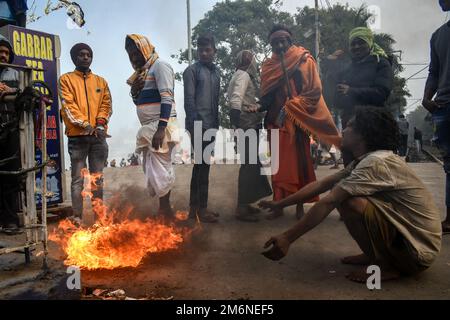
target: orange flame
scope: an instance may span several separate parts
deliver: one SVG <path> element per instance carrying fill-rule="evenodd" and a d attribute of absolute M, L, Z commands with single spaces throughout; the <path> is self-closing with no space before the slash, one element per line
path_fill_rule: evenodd
<path fill-rule="evenodd" d="M 189 218 L 189 213 L 185 211 L 177 211 L 175 215 L 175 218 L 179 221 L 187 221 Z"/>
<path fill-rule="evenodd" d="M 125 212 L 118 212 L 105 205 L 101 199 L 93 199 L 93 192 L 101 175 L 89 175 L 87 171 L 83 169 L 83 176 L 88 178 L 90 187 L 83 191 L 83 195 L 92 199 L 92 206 L 97 219 L 97 224 L 90 228 L 77 227 L 69 220 L 62 221 L 56 230 L 49 235 L 50 240 L 60 245 L 67 255 L 65 265 L 74 265 L 87 270 L 105 269 L 110 270 L 129 267 L 138 267 L 146 256 L 150 254 L 176 249 L 183 243 L 188 233 L 186 230 L 164 224 L 161 219 L 132 220 L 128 218 L 133 208 L 131 204 Z"/>

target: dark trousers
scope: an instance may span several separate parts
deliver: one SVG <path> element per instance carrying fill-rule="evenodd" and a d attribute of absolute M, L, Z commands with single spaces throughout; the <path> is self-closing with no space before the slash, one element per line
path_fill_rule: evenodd
<path fill-rule="evenodd" d="M 82 217 L 83 209 L 83 200 L 82 193 L 84 186 L 84 178 L 82 174 L 82 170 L 87 168 L 86 161 L 88 159 L 90 174 L 102 174 L 108 157 L 108 146 L 106 140 L 91 136 L 82 136 L 78 137 L 69 137 L 68 146 L 69 153 L 71 160 L 72 172 L 72 180 L 71 189 L 72 203 L 74 214 L 78 217 Z M 103 199 L 103 178 L 96 180 L 96 185 L 92 186 L 93 199 Z"/>
<path fill-rule="evenodd" d="M 255 155 L 251 154 L 250 138 L 245 138 L 245 150 L 240 151 L 242 163 L 240 167 L 238 189 L 238 206 L 244 206 L 249 205 L 269 196 L 273 193 L 267 176 L 263 175 L 261 171 L 263 167 L 259 159 L 258 153 L 256 155 L 257 159 L 257 163 L 253 164 L 253 159 Z M 256 150 L 259 150 L 259 135 L 258 137 Z"/>
<path fill-rule="evenodd" d="M 19 196 L 21 189 L 21 181 L 19 177 L 7 176 L 0 176 L 0 224 L 19 224 L 19 219 L 17 214 L 19 210 Z M 19 151 L 20 141 L 20 135 L 18 129 L 14 129 L 8 133 L 4 132 L 0 141 L 0 160 L 12 158 L 16 155 L 17 157 L 0 167 L 0 171 L 18 171 L 21 167 L 21 163 Z"/>
<path fill-rule="evenodd" d="M 403 157 L 406 156 L 408 148 L 408 135 L 401 135 L 400 138 L 400 142 L 399 155 Z"/>
<path fill-rule="evenodd" d="M 434 135 L 434 141 L 435 143 L 441 151 L 444 159 L 444 168 L 446 176 L 446 206 L 450 208 L 450 104 L 438 110 L 432 114 L 434 125 L 435 130 Z"/>
<path fill-rule="evenodd" d="M 203 154 L 205 150 L 209 145 L 214 144 L 215 138 L 213 138 L 212 141 L 208 142 L 203 141 L 201 150 L 202 154 L 195 154 L 195 162 L 193 170 L 191 183 L 190 190 L 190 208 L 198 208 L 205 209 L 208 207 L 209 185 L 209 179 L 210 169 L 209 158 L 207 162 L 203 158 Z M 194 153 L 195 151 L 195 137 L 191 134 L 192 140 L 192 144 L 194 147 Z M 198 137 L 197 140 L 201 140 Z"/>

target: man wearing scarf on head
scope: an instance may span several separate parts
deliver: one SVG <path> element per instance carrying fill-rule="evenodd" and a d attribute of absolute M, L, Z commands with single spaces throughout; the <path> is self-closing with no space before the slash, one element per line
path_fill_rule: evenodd
<path fill-rule="evenodd" d="M 358 27 L 351 31 L 349 37 L 350 53 L 352 61 L 350 65 L 338 76 L 338 82 L 335 101 L 337 107 L 340 111 L 340 115 L 343 129 L 347 128 L 347 123 L 354 115 L 357 107 L 366 107 L 371 106 L 380 107 L 384 107 L 386 102 L 390 95 L 393 88 L 394 80 L 394 76 L 391 64 L 386 53 L 379 45 L 374 42 L 374 36 L 371 30 L 366 27 Z M 342 152 L 345 167 L 354 160 L 350 154 Z"/>
<path fill-rule="evenodd" d="M 279 161 L 278 171 L 272 178 L 275 202 L 281 200 L 295 193 L 316 180 L 313 163 L 310 152 L 310 140 L 307 134 L 313 134 L 321 141 L 330 145 L 341 146 L 341 138 L 322 95 L 322 85 L 314 58 L 305 48 L 293 45 L 292 34 L 285 26 L 275 26 L 271 31 L 269 39 L 272 47 L 273 55 L 264 62 L 262 69 L 261 101 L 264 108 L 268 109 L 266 123 L 268 130 L 279 130 L 279 137 L 278 146 L 271 145 L 273 161 Z M 274 219 L 283 215 L 283 210 L 277 210 L 267 218 Z M 303 216 L 303 204 L 298 204 L 297 209 L 297 218 Z M 281 57 L 284 56 L 287 76 L 283 70 Z M 290 91 L 286 79 L 286 75 L 289 79 Z M 315 198 L 308 201 L 313 202 L 319 200 Z M 288 97 L 291 90 L 292 97 Z"/>
<path fill-rule="evenodd" d="M 76 67 L 75 71 L 65 74 L 59 80 L 60 95 L 62 106 L 61 114 L 65 124 L 68 138 L 68 149 L 71 160 L 72 174 L 72 202 L 75 218 L 81 222 L 83 211 L 83 201 L 82 192 L 84 185 L 84 178 L 81 171 L 86 168 L 86 160 L 88 160 L 90 174 L 102 176 L 105 163 L 108 157 L 108 145 L 106 141 L 108 125 L 112 112 L 112 100 L 108 84 L 105 79 L 92 73 L 90 68 L 93 58 L 93 51 L 88 45 L 81 43 L 74 46 L 71 50 L 71 57 Z M 103 178 L 96 180 L 92 188 L 93 192 L 93 201 L 103 199 Z"/>
<path fill-rule="evenodd" d="M 258 154 L 259 148 L 259 133 L 262 128 L 263 113 L 259 113 L 259 75 L 257 63 L 252 52 L 245 50 L 238 53 L 236 61 L 236 66 L 237 70 L 231 79 L 228 90 L 228 99 L 231 110 L 230 115 L 233 129 L 254 130 L 256 141 L 247 138 L 243 141 L 238 140 L 238 146 L 243 149 L 237 151 L 241 154 L 241 166 L 239 175 L 238 196 L 238 206 L 236 212 L 237 219 L 246 222 L 257 222 L 258 218 L 254 215 L 260 211 L 250 205 L 272 194 L 272 190 L 268 181 L 267 176 L 261 174 L 262 165 L 259 160 Z"/>
<path fill-rule="evenodd" d="M 131 88 L 131 93 L 133 100 L 137 107 L 137 115 L 142 126 L 137 135 L 137 153 L 144 153 L 144 168 L 147 179 L 147 184 L 151 197 L 157 196 L 160 200 L 160 207 L 159 214 L 171 217 L 174 215 L 170 202 L 170 194 L 175 181 L 175 174 L 172 162 L 172 151 L 179 141 L 174 95 L 175 77 L 172 67 L 167 63 L 161 60 L 156 52 L 154 47 L 146 37 L 133 34 L 126 37 L 126 49 L 135 72 L 127 81 Z"/>
<path fill-rule="evenodd" d="M 393 88 L 393 81 L 394 77 L 392 67 L 385 52 L 379 45 L 374 42 L 374 36 L 371 30 L 365 27 L 358 27 L 351 31 L 349 37 L 350 53 L 352 60 L 351 64 L 338 77 L 337 95 L 335 100 L 337 107 L 340 111 L 343 129 L 347 126 L 347 122 L 354 116 L 356 107 L 363 106 L 370 106 L 383 107 L 390 95 Z"/>

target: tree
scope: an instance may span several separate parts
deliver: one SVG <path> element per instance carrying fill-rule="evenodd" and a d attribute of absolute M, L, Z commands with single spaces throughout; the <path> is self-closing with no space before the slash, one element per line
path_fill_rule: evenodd
<path fill-rule="evenodd" d="M 324 90 L 324 96 L 330 109 L 333 111 L 334 107 L 335 85 L 335 76 L 340 71 L 350 62 L 350 56 L 348 52 L 349 43 L 348 36 L 352 29 L 359 27 L 366 27 L 371 16 L 365 5 L 357 8 L 353 8 L 348 5 L 337 4 L 326 9 L 321 9 L 319 13 L 321 22 L 320 29 L 320 46 L 321 50 L 319 56 L 323 62 L 321 66 L 321 71 Z M 394 49 L 395 41 L 392 36 L 388 34 L 381 33 L 375 35 L 375 42 L 379 44 L 388 54 L 392 63 L 395 75 L 393 92 L 387 102 L 387 106 L 393 114 L 397 115 L 403 112 L 404 108 L 407 104 L 406 97 L 411 96 L 406 86 L 406 80 L 399 75 L 404 70 Z M 315 24 L 315 9 L 308 7 L 300 8 L 295 16 L 296 25 L 293 28 L 294 33 L 297 37 L 298 44 L 308 48 L 315 48 L 314 26 Z M 330 63 L 326 58 L 338 50 L 343 50 L 344 54 L 338 62 L 334 61 Z M 312 51 L 316 56 L 318 54 Z"/>
<path fill-rule="evenodd" d="M 43 8 L 43 14 L 37 14 L 38 7 L 36 1 L 34 0 L 30 7 L 28 14 L 27 21 L 29 23 L 35 22 L 43 17 L 44 15 L 47 16 L 54 12 L 64 8 L 67 10 L 67 13 L 78 26 L 81 27 L 85 24 L 84 17 L 84 13 L 81 7 L 76 3 L 69 0 L 59 0 L 55 1 L 51 0 L 47 0 L 47 2 Z"/>
<path fill-rule="evenodd" d="M 216 37 L 218 52 L 216 61 L 221 72 L 222 78 L 220 105 L 221 126 L 229 128 L 229 117 L 225 98 L 227 86 L 235 70 L 235 57 L 239 51 L 246 49 L 254 52 L 260 65 L 271 53 L 267 37 L 274 24 L 283 24 L 287 26 L 293 31 L 295 43 L 310 49 L 314 48 L 315 10 L 309 7 L 299 8 L 295 15 L 280 10 L 282 3 L 278 0 L 238 0 L 234 1 L 226 0 L 215 5 L 196 26 L 193 31 L 193 39 L 204 33 L 211 33 Z M 321 28 L 321 48 L 320 57 L 324 58 L 340 49 L 348 50 L 348 34 L 353 28 L 366 25 L 371 16 L 364 6 L 357 8 L 337 4 L 330 8 L 320 10 Z M 395 42 L 391 36 L 386 34 L 378 34 L 375 39 L 387 52 L 391 53 L 396 76 L 394 93 L 389 101 L 390 109 L 401 112 L 406 104 L 405 96 L 409 96 L 406 86 L 406 82 L 398 75 L 402 70 L 398 57 L 393 54 Z M 333 109 L 334 88 L 333 75 L 349 61 L 349 55 L 346 54 L 340 66 L 326 63 L 324 59 L 321 71 L 324 84 L 324 96 L 331 109 Z M 180 63 L 187 63 L 187 50 L 180 50 L 179 54 L 173 56 L 179 58 Z"/>

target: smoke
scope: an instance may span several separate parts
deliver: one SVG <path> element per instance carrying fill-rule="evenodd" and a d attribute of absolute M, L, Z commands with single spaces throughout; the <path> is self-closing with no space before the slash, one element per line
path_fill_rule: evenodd
<path fill-rule="evenodd" d="M 128 218 L 133 220 L 134 219 L 144 220 L 157 214 L 158 208 L 150 199 L 148 190 L 144 187 L 133 185 L 122 185 L 116 192 L 115 190 L 112 198 L 107 201 L 111 212 L 117 212 L 119 215 L 114 218 L 118 220 L 123 220 Z"/>

